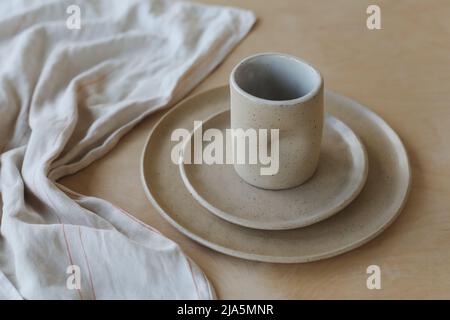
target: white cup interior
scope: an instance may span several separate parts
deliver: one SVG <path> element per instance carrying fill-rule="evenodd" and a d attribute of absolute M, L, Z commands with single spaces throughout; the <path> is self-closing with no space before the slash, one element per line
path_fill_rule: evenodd
<path fill-rule="evenodd" d="M 262 54 L 249 57 L 236 66 L 231 75 L 232 79 L 239 88 L 245 92 L 255 97 L 266 100 L 279 101 L 291 100 L 300 98 L 318 89 L 321 84 L 321 76 L 312 66 L 294 57 L 280 54 Z"/>

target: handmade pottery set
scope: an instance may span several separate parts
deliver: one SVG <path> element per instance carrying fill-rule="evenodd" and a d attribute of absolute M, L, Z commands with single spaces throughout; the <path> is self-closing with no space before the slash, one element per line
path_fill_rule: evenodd
<path fill-rule="evenodd" d="M 253 260 L 284 263 L 313 261 L 337 255 L 357 247 L 373 238 L 389 226 L 400 212 L 407 198 L 410 184 L 410 168 L 406 152 L 396 133 L 379 117 L 367 108 L 343 96 L 324 90 L 323 80 L 319 72 L 309 64 L 295 57 L 278 53 L 263 53 L 246 58 L 232 70 L 229 85 L 210 90 L 183 101 L 166 114 L 154 128 L 149 137 L 142 156 L 142 179 L 147 196 L 162 215 L 182 233 L 206 246 L 226 254 Z M 204 137 L 200 141 L 201 151 L 214 149 L 214 155 L 231 155 L 231 161 L 185 161 L 197 152 L 198 142 L 197 137 Z M 265 155 L 254 161 L 236 161 L 242 154 L 235 145 L 243 146 L 246 153 L 240 158 L 246 160 L 253 158 L 249 153 L 253 129 L 257 138 L 259 155 Z M 181 129 L 190 133 L 182 143 L 173 139 L 174 133 Z M 231 136 L 224 144 L 217 144 L 218 138 Z M 179 158 L 173 162 L 174 149 Z M 262 140 L 261 131 L 269 137 Z M 201 126 L 192 125 L 201 121 Z"/>

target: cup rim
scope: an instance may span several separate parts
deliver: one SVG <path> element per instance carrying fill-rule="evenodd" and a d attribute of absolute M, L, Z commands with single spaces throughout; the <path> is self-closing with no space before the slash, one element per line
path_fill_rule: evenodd
<path fill-rule="evenodd" d="M 316 96 L 323 86 L 323 78 L 320 72 L 310 63 L 306 61 L 295 56 L 283 53 L 275 52 L 264 52 L 251 55 L 245 58 L 238 63 L 232 70 L 229 81 L 231 86 L 242 95 L 248 99 L 253 101 L 259 103 L 267 105 L 276 106 L 282 105 L 287 106 L 295 105 L 309 100 L 313 97 Z M 319 80 L 316 86 L 306 94 L 302 96 L 293 99 L 283 100 L 271 100 L 263 98 L 258 97 L 251 94 L 242 89 L 236 82 L 235 77 L 236 70 L 243 64 L 249 60 L 262 56 L 276 56 L 288 59 L 294 60 L 295 62 L 305 64 L 313 70 L 317 75 Z"/>

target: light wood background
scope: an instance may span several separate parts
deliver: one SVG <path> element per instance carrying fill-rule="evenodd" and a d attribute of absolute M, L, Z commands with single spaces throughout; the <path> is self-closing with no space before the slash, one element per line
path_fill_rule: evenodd
<path fill-rule="evenodd" d="M 371 242 L 349 253 L 322 261 L 305 264 L 281 265 L 246 261 L 217 253 L 196 243 L 179 233 L 160 217 L 146 199 L 140 180 L 140 156 L 149 131 L 162 113 L 157 114 L 145 120 L 123 139 L 110 154 L 75 175 L 63 179 L 62 183 L 80 193 L 102 197 L 123 208 L 178 243 L 183 249 L 204 271 L 215 287 L 219 298 L 349 299 L 436 298 L 450 298 L 450 0 L 321 0 L 313 1 L 287 0 L 273 1 L 249 0 L 215 0 L 206 2 L 237 6 L 254 10 L 259 20 L 249 35 L 227 58 L 193 93 L 227 83 L 229 72 L 238 61 L 251 54 L 263 51 L 278 51 L 293 54 L 310 61 L 322 71 L 326 87 L 355 99 L 368 106 L 384 118 L 398 133 L 403 140 L 409 153 L 413 172 L 412 190 L 407 205 L 398 219 L 388 230 Z M 369 31 L 366 26 L 366 6 L 377 3 L 382 9 L 382 30 Z M 372 264 L 380 265 L 382 273 L 382 290 L 368 290 L 366 286 L 366 268 Z"/>

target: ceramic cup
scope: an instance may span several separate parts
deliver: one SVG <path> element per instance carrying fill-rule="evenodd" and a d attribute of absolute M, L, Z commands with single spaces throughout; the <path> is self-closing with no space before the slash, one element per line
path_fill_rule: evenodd
<path fill-rule="evenodd" d="M 246 182 L 257 187 L 268 189 L 283 189 L 298 186 L 310 178 L 316 170 L 319 158 L 324 118 L 323 103 L 323 80 L 320 73 L 315 68 L 305 61 L 289 55 L 278 53 L 263 53 L 248 57 L 235 66 L 230 76 L 231 120 L 231 132 L 241 128 L 245 133 L 249 129 L 267 133 L 267 143 L 268 149 L 266 153 L 274 155 L 278 152 L 278 171 L 268 170 L 263 174 L 262 168 L 269 168 L 268 161 L 263 162 L 259 157 L 256 164 L 249 161 L 237 163 L 238 150 L 234 145 L 242 143 L 248 146 L 250 140 L 248 135 L 234 135 L 233 155 L 235 172 Z M 271 137 L 276 137 L 276 131 L 270 129 L 278 129 L 278 139 L 271 139 L 270 131 L 275 134 Z M 272 169 L 276 168 L 276 164 L 271 163 Z"/>

